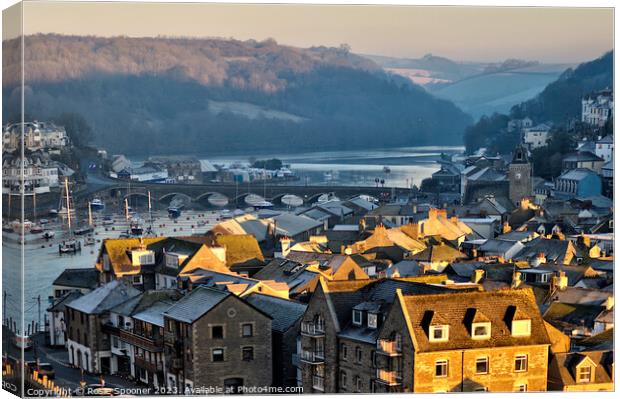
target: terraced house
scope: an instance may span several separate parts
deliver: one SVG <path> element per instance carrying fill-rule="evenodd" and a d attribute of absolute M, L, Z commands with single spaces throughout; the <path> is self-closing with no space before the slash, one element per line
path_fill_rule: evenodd
<path fill-rule="evenodd" d="M 448 392 L 481 391 L 505 392 L 512 391 L 546 391 L 548 360 L 550 341 L 543 320 L 538 311 L 533 293 L 530 289 L 503 290 L 488 292 L 466 292 L 441 295 L 408 295 L 399 289 L 395 303 L 386 319 L 377 341 L 376 386 L 383 392 Z"/>

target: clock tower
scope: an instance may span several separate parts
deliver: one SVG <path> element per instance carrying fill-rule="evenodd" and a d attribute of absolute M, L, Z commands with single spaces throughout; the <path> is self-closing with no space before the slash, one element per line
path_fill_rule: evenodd
<path fill-rule="evenodd" d="M 532 179 L 532 166 L 528 156 L 527 151 L 524 147 L 519 145 L 515 150 L 513 154 L 513 158 L 508 168 L 509 190 L 509 196 L 511 201 L 516 205 L 518 205 L 524 197 L 529 197 L 533 194 Z"/>

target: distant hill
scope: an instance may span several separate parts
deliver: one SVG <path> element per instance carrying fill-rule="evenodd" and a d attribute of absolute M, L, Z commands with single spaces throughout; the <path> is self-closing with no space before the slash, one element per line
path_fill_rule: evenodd
<path fill-rule="evenodd" d="M 150 154 L 163 153 L 203 153 L 227 151 L 293 151 L 310 149 L 382 147 L 407 145 L 460 144 L 464 127 L 472 122 L 471 118 L 449 101 L 437 99 L 418 86 L 386 73 L 373 61 L 351 53 L 346 45 L 337 48 L 317 47 L 303 49 L 280 45 L 273 40 L 247 41 L 216 39 L 97 37 L 49 35 L 26 36 L 24 48 L 26 115 L 34 119 L 53 118 L 66 112 L 81 114 L 93 128 L 94 144 L 115 152 Z M 17 40 L 3 41 L 3 115 L 8 122 L 18 114 L 21 91 L 19 85 L 19 44 Z"/>
<path fill-rule="evenodd" d="M 542 91 L 546 85 L 554 81 L 568 68 L 575 66 L 571 64 L 544 64 L 534 61 L 511 59 L 496 63 L 474 62 L 459 62 L 443 57 L 428 54 L 418 59 L 399 58 L 367 55 L 363 56 L 378 64 L 388 72 L 403 76 L 426 88 L 430 93 L 453 102 L 476 119 L 483 115 L 490 115 L 495 112 L 507 113 L 514 104 L 530 99 Z"/>
<path fill-rule="evenodd" d="M 581 100 L 584 95 L 613 86 L 613 52 L 608 52 L 601 57 L 592 61 L 581 64 L 574 69 L 570 68 L 565 71 L 554 81 L 550 83 L 539 93 L 528 100 L 520 102 L 510 108 L 510 112 L 500 113 L 481 117 L 476 124 L 466 129 L 464 139 L 467 151 L 472 151 L 482 147 L 487 147 L 493 151 L 506 152 L 511 150 L 519 139 L 517 133 L 509 134 L 504 130 L 509 119 L 529 117 L 536 123 L 552 122 L 558 125 L 562 125 L 571 120 L 580 119 L 581 111 Z"/>
<path fill-rule="evenodd" d="M 513 117 L 519 117 L 528 116 L 535 121 L 551 121 L 557 123 L 563 123 L 572 118 L 578 118 L 581 114 L 581 98 L 591 92 L 613 87 L 613 50 L 592 61 L 581 64 L 574 69 L 568 69 L 555 81 L 547 86 L 540 94 L 529 100 L 517 105 L 510 110 Z"/>

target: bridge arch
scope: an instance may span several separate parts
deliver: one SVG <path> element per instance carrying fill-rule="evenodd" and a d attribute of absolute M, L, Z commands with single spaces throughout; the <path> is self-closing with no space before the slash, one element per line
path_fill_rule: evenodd
<path fill-rule="evenodd" d="M 162 203 L 167 203 L 169 204 L 172 200 L 174 198 L 178 196 L 184 198 L 186 202 L 186 204 L 188 204 L 192 202 L 192 198 L 188 195 L 184 193 L 180 192 L 172 192 L 164 195 L 159 198 L 158 201 Z"/>
<path fill-rule="evenodd" d="M 205 200 L 209 205 L 218 207 L 225 206 L 229 203 L 229 198 L 225 195 L 219 192 L 212 191 L 210 192 L 206 192 L 199 195 L 193 201 L 204 204 Z"/>

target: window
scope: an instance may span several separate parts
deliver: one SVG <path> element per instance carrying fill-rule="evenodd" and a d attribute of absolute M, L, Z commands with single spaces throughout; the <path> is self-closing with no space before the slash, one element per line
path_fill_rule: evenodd
<path fill-rule="evenodd" d="M 474 392 L 484 392 L 488 391 L 488 388 L 486 387 L 476 387 L 474 390 Z"/>
<path fill-rule="evenodd" d="M 362 361 L 362 349 L 360 347 L 356 347 L 355 351 L 356 361 L 357 363 L 361 363 Z"/>
<path fill-rule="evenodd" d="M 581 383 L 586 382 L 591 382 L 592 369 L 591 366 L 583 366 L 578 368 L 577 378 L 577 382 Z"/>
<path fill-rule="evenodd" d="M 476 374 L 487 374 L 488 372 L 488 357 L 480 357 L 476 359 Z"/>
<path fill-rule="evenodd" d="M 526 355 L 517 355 L 515 359 L 515 371 L 518 372 L 526 372 L 528 368 L 528 356 Z"/>
<path fill-rule="evenodd" d="M 340 377 L 341 388 L 346 388 L 347 382 L 347 377 L 346 372 L 342 371 Z"/>
<path fill-rule="evenodd" d="M 518 392 L 527 392 L 527 384 L 520 384 L 515 386 L 515 391 Z"/>
<path fill-rule="evenodd" d="M 473 339 L 486 339 L 490 338 L 490 333 L 491 327 L 490 323 L 472 323 L 472 335 Z"/>
<path fill-rule="evenodd" d="M 245 337 L 252 337 L 253 335 L 253 325 L 249 323 L 247 323 L 242 325 L 242 336 Z"/>
<path fill-rule="evenodd" d="M 347 360 L 347 346 L 345 344 L 341 344 L 341 355 L 343 360 Z"/>
<path fill-rule="evenodd" d="M 437 360 L 435 364 L 435 377 L 447 377 L 448 375 L 448 360 Z"/>
<path fill-rule="evenodd" d="M 211 338 L 214 339 L 223 339 L 224 337 L 224 331 L 223 326 L 212 326 L 211 329 Z"/>
<path fill-rule="evenodd" d="M 355 384 L 356 386 L 356 390 L 357 392 L 361 392 L 362 388 L 362 381 L 360 377 L 358 376 L 357 375 L 355 380 L 356 380 Z"/>
<path fill-rule="evenodd" d="M 449 329 L 447 325 L 436 325 L 430 327 L 430 341 L 433 342 L 444 342 L 448 340 L 448 333 Z"/>
<path fill-rule="evenodd" d="M 254 356 L 253 347 L 246 347 L 242 348 L 242 360 L 245 361 L 250 361 L 254 359 Z"/>
<path fill-rule="evenodd" d="M 378 320 L 377 314 L 371 313 L 369 313 L 368 316 L 368 327 L 374 329 L 378 328 L 377 327 L 377 318 Z"/>
<path fill-rule="evenodd" d="M 224 349 L 219 348 L 217 349 L 213 349 L 212 352 L 212 361 L 215 362 L 223 362 L 224 360 Z"/>
<path fill-rule="evenodd" d="M 353 324 L 359 326 L 362 324 L 362 312 L 358 310 L 354 310 L 353 313 Z"/>
<path fill-rule="evenodd" d="M 132 284 L 142 284 L 142 275 L 135 275 L 133 276 L 132 277 Z"/>
<path fill-rule="evenodd" d="M 526 336 L 530 336 L 531 332 L 531 321 L 526 319 L 527 320 L 513 320 L 512 323 L 511 330 L 512 336 L 516 336 L 517 337 L 521 336 L 525 337 Z"/>

